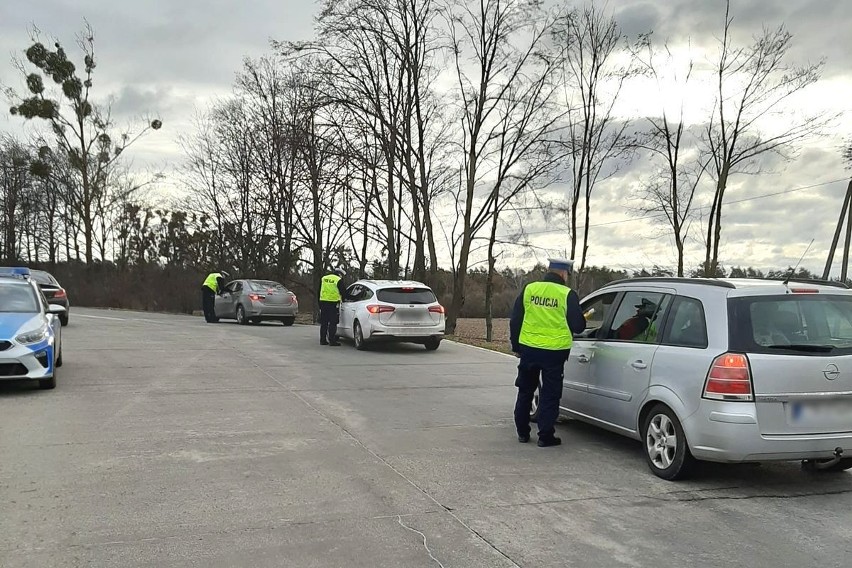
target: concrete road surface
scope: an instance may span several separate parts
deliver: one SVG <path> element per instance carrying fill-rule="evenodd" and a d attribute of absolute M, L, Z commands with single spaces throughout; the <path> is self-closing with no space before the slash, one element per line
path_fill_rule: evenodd
<path fill-rule="evenodd" d="M 801 472 L 797 464 L 734 467 L 708 466 L 696 480 L 680 483 L 663 482 L 649 472 L 637 443 L 571 421 L 558 426 L 565 445 L 549 449 L 517 444 L 512 423 L 514 359 L 448 342 L 432 354 L 417 346 L 386 347 L 367 352 L 319 346 L 316 327 L 207 325 L 200 318 L 75 310 L 65 336 L 65 361 L 56 391 L 39 391 L 25 384 L 0 384 L 0 567 L 99 566 L 473 567 L 792 566 L 852 566 L 852 474 L 815 476 Z"/>

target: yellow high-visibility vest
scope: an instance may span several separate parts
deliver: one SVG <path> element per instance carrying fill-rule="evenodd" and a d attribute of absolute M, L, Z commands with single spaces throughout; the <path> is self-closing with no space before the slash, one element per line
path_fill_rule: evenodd
<path fill-rule="evenodd" d="M 327 302 L 340 302 L 342 299 L 338 288 L 338 284 L 341 279 L 341 277 L 334 274 L 331 274 L 323 277 L 320 292 L 320 301 Z"/>
<path fill-rule="evenodd" d="M 218 279 L 222 275 L 218 273 L 210 273 L 202 285 L 211 289 L 215 293 L 219 293 L 218 286 Z"/>
<path fill-rule="evenodd" d="M 520 332 L 519 341 L 522 345 L 530 347 L 548 350 L 565 350 L 570 349 L 573 343 L 573 336 L 567 322 L 567 298 L 571 288 L 561 284 L 550 282 L 535 282 L 526 286 L 523 299 L 524 307 L 524 317 Z"/>

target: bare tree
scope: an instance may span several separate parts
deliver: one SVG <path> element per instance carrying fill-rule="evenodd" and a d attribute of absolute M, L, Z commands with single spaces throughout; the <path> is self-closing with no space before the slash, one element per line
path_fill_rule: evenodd
<path fill-rule="evenodd" d="M 269 203 L 277 253 L 277 265 L 282 277 L 286 278 L 293 267 L 294 199 L 297 158 L 296 143 L 297 135 L 294 121 L 298 115 L 297 103 L 288 87 L 290 71 L 280 62 L 264 57 L 257 61 L 245 60 L 242 73 L 237 78 L 238 95 L 245 101 L 256 134 L 249 139 L 253 147 L 258 171 Z"/>
<path fill-rule="evenodd" d="M 447 333 L 453 333 L 465 299 L 465 287 L 472 245 L 479 231 L 508 203 L 527 187 L 529 183 L 511 183 L 510 177 L 518 166 L 553 133 L 554 123 L 548 118 L 554 107 L 548 105 L 556 59 L 545 47 L 554 20 L 543 12 L 540 3 L 534 0 L 488 0 L 476 1 L 460 0 L 447 9 L 460 101 L 463 160 L 456 199 L 460 234 L 453 227 L 454 273 L 452 302 L 447 315 Z"/>
<path fill-rule="evenodd" d="M 26 195 L 30 187 L 30 168 L 32 159 L 27 148 L 19 142 L 10 136 L 3 136 L 0 140 L 0 206 L 2 206 L 2 219 L 1 217 L 3 244 L 2 253 L 4 261 L 11 262 L 18 260 L 21 251 L 19 242 L 20 232 L 21 210 L 25 203 Z"/>
<path fill-rule="evenodd" d="M 210 246 L 212 250 L 212 258 L 219 267 L 224 266 L 226 251 L 225 242 L 221 229 L 226 221 L 226 204 L 227 198 L 224 169 L 222 162 L 219 140 L 216 135 L 215 124 L 210 113 L 202 112 L 195 117 L 195 128 L 192 134 L 180 137 L 179 141 L 186 159 L 183 174 L 183 181 L 188 192 L 188 196 L 183 206 L 190 210 L 209 218 L 214 230 L 213 241 Z"/>
<path fill-rule="evenodd" d="M 650 153 L 652 160 L 660 165 L 653 175 L 638 192 L 639 205 L 634 208 L 639 213 L 667 226 L 671 231 L 677 253 L 677 276 L 684 276 L 684 247 L 695 212 L 694 205 L 697 188 L 707 167 L 707 160 L 698 155 L 697 139 L 688 134 L 684 121 L 684 108 L 685 100 L 681 100 L 676 115 L 670 116 L 669 111 L 663 102 L 660 115 L 646 118 L 648 129 L 638 141 L 638 146 Z M 672 84 L 682 90 L 689 84 L 693 70 L 693 61 L 689 62 L 682 78 L 678 77 L 673 56 L 666 45 L 663 67 L 669 71 L 662 78 L 655 60 L 658 55 L 649 42 L 646 59 L 643 63 L 656 82 L 658 90 L 661 94 Z"/>
<path fill-rule="evenodd" d="M 78 74 L 76 67 L 68 58 L 60 43 L 56 42 L 54 49 L 47 48 L 34 34 L 32 45 L 26 50 L 27 61 L 39 71 L 27 73 L 25 65 L 19 61 L 18 67 L 26 79 L 28 94 L 24 99 L 10 90 L 9 95 L 17 104 L 11 108 L 11 114 L 21 116 L 26 119 L 40 119 L 49 123 L 62 151 L 66 153 L 73 168 L 80 174 L 79 193 L 71 203 L 82 222 L 86 263 L 92 263 L 97 217 L 97 201 L 106 190 L 105 183 L 110 168 L 130 145 L 151 129 L 160 129 L 160 120 L 153 120 L 134 136 L 126 132 L 115 136 L 113 121 L 108 108 L 100 108 L 91 97 L 94 73 L 96 65 L 93 30 L 87 25 L 77 41 L 83 53 L 84 66 L 82 74 Z M 62 88 L 52 99 L 45 84 L 45 76 Z M 63 111 L 63 102 L 68 108 Z"/>
<path fill-rule="evenodd" d="M 716 185 L 709 213 L 704 270 L 705 274 L 715 274 L 717 270 L 722 227 L 722 209 L 730 176 L 740 173 L 755 173 L 759 171 L 760 157 L 771 154 L 789 160 L 796 144 L 820 131 L 831 118 L 823 115 L 796 118 L 784 104 L 791 96 L 819 80 L 824 61 L 797 67 L 786 63 L 792 43 L 792 36 L 783 25 L 773 29 L 764 29 L 748 47 L 736 47 L 731 36 L 733 17 L 727 0 L 724 26 L 719 58 L 715 65 L 716 85 L 716 100 L 705 134 L 707 149 L 711 158 L 710 162 Z M 781 126 L 768 135 L 761 131 L 766 119 L 786 113 L 778 122 Z"/>
<path fill-rule="evenodd" d="M 593 5 L 580 9 L 565 9 L 554 31 L 555 40 L 562 46 L 570 134 L 568 138 L 572 169 L 571 220 L 571 257 L 576 259 L 578 243 L 581 248 L 577 273 L 583 272 L 587 258 L 592 196 L 597 183 L 617 172 L 620 161 L 631 154 L 633 147 L 629 134 L 629 122 L 615 118 L 613 111 L 626 81 L 641 70 L 632 56 L 638 49 L 626 49 L 625 38 L 613 18 Z M 585 205 L 582 213 L 583 229 L 582 240 L 578 232 L 580 214 L 578 210 L 581 202 Z M 627 64 L 621 63 L 620 55 L 628 56 Z"/>

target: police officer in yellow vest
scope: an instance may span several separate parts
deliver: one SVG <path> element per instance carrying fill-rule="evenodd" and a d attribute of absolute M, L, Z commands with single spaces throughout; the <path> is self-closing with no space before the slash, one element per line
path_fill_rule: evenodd
<path fill-rule="evenodd" d="M 514 412 L 515 421 L 519 442 L 526 443 L 530 438 L 530 413 L 535 392 L 540 382 L 538 421 L 538 446 L 547 447 L 561 444 L 561 439 L 555 436 L 555 424 L 558 417 L 564 373 L 564 368 L 573 340 L 573 334 L 584 331 L 586 323 L 580 307 L 578 294 L 566 285 L 573 268 L 573 260 L 550 259 L 548 272 L 541 281 L 527 284 L 515 303 L 510 322 L 510 338 L 513 352 L 520 358 L 517 381 L 518 394 Z"/>
<path fill-rule="evenodd" d="M 343 271 L 338 268 L 323 276 L 318 296 L 318 300 L 320 311 L 320 345 L 340 346 L 337 334 L 337 325 L 339 321 L 339 306 L 345 289 L 342 279 Z"/>
<path fill-rule="evenodd" d="M 218 319 L 215 314 L 215 296 L 221 293 L 226 283 L 225 279 L 230 277 L 226 271 L 210 273 L 206 278 L 201 287 L 202 293 L 202 308 L 205 319 L 208 323 L 216 323 Z"/>

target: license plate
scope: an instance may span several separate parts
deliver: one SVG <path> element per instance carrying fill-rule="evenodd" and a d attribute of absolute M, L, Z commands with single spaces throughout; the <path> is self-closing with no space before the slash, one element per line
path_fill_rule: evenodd
<path fill-rule="evenodd" d="M 790 424 L 806 427 L 845 426 L 845 430 L 852 430 L 852 400 L 848 399 L 836 400 L 791 402 L 787 403 L 788 419 Z"/>

